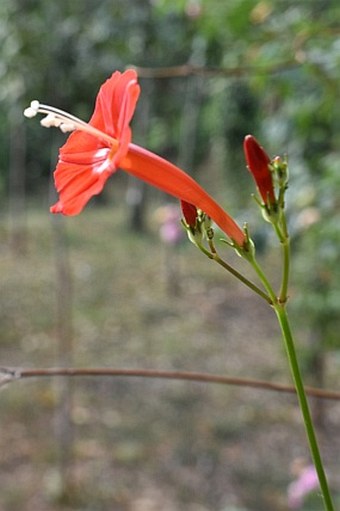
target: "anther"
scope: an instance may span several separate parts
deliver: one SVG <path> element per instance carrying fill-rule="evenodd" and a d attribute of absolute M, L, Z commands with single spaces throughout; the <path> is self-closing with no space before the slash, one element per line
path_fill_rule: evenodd
<path fill-rule="evenodd" d="M 29 107 L 24 110 L 24 115 L 29 118 L 31 118 L 35 117 L 39 110 L 39 108 L 40 104 L 38 100 L 32 100 Z"/>

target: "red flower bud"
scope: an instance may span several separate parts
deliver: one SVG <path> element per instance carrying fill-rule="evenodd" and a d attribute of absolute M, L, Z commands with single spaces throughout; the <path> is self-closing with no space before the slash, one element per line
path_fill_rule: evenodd
<path fill-rule="evenodd" d="M 193 228 L 196 226 L 197 214 L 197 207 L 185 201 L 181 200 L 181 207 L 182 211 L 185 221 L 188 226 Z"/>
<path fill-rule="evenodd" d="M 269 157 L 262 147 L 252 135 L 247 135 L 244 140 L 244 150 L 247 166 L 255 181 L 259 192 L 264 203 L 267 204 L 268 200 L 272 204 L 276 202 L 272 174 L 269 168 L 269 165 L 271 161 Z"/>

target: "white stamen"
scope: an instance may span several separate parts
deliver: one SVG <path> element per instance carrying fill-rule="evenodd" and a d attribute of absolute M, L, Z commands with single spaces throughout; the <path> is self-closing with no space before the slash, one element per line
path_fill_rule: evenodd
<path fill-rule="evenodd" d="M 29 107 L 24 110 L 24 115 L 29 118 L 33 118 L 38 112 L 39 108 L 39 104 L 40 105 L 38 100 L 34 100 L 32 101 L 31 102 L 30 107 Z"/>
<path fill-rule="evenodd" d="M 71 123 L 61 123 L 59 127 L 62 132 L 65 133 L 71 132 L 77 129 L 75 124 Z"/>
<path fill-rule="evenodd" d="M 46 114 L 45 118 L 41 120 L 41 125 L 45 127 L 56 127 L 65 133 L 76 130 L 80 130 L 88 133 L 98 138 L 107 142 L 111 146 L 117 146 L 118 144 L 117 140 L 78 118 L 66 112 L 51 106 L 40 103 L 38 100 L 33 100 L 28 108 L 24 109 L 24 115 L 29 118 L 34 117 L 37 113 Z"/>
<path fill-rule="evenodd" d="M 24 116 L 28 118 L 32 118 L 38 113 L 35 110 L 30 107 L 29 107 L 24 110 Z"/>
<path fill-rule="evenodd" d="M 55 127 L 59 128 L 62 122 L 62 120 L 58 119 L 54 114 L 50 113 L 40 121 L 40 124 L 45 127 L 49 128 L 50 127 Z"/>
<path fill-rule="evenodd" d="M 44 127 L 48 128 L 53 127 L 60 128 L 60 129 L 63 133 L 67 133 L 75 130 L 76 129 L 76 125 L 74 123 L 70 122 L 64 122 L 63 120 L 52 113 L 50 113 L 40 121 L 40 124 Z"/>
<path fill-rule="evenodd" d="M 32 100 L 30 104 L 30 107 L 35 110 L 38 111 L 38 110 L 40 106 L 40 102 L 37 100 Z"/>

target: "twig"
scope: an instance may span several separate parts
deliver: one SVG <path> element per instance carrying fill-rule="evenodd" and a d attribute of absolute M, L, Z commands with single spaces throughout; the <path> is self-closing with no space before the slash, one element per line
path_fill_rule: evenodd
<path fill-rule="evenodd" d="M 300 67 L 301 67 L 301 64 L 293 60 L 289 60 L 272 66 L 241 66 L 226 68 L 197 66 L 186 64 L 175 66 L 155 68 L 151 67 L 128 66 L 133 68 L 137 71 L 139 78 L 170 78 L 194 76 L 209 77 L 218 76 L 231 77 L 237 77 L 257 74 L 258 75 L 275 74 Z"/>
<path fill-rule="evenodd" d="M 0 368 L 0 385 L 26 378 L 55 377 L 61 376 L 76 377 L 133 377 L 181 380 L 229 385 L 252 388 L 285 393 L 296 394 L 294 386 L 270 382 L 263 380 L 239 378 L 220 375 L 215 375 L 207 373 L 186 371 L 166 371 L 150 369 L 137 369 L 89 368 L 39 368 L 33 369 L 11 368 Z M 332 400 L 340 400 L 340 391 L 326 390 L 308 386 L 305 389 L 307 394 L 313 397 Z"/>

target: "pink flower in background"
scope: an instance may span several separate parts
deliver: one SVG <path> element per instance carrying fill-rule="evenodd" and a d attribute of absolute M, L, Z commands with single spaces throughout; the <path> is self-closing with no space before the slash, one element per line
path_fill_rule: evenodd
<path fill-rule="evenodd" d="M 159 208 L 155 213 L 156 220 L 159 225 L 159 234 L 162 241 L 167 244 L 172 245 L 176 245 L 183 239 L 184 235 L 184 231 L 180 223 L 180 211 L 177 205 L 169 204 Z"/>
<path fill-rule="evenodd" d="M 290 484 L 288 488 L 288 504 L 290 509 L 296 510 L 301 508 L 306 497 L 312 492 L 319 489 L 319 483 L 316 471 L 314 465 L 309 465 L 299 469 L 299 470 L 297 479 Z"/>

